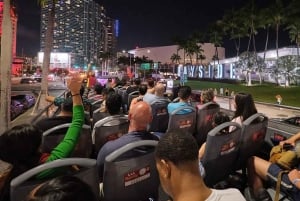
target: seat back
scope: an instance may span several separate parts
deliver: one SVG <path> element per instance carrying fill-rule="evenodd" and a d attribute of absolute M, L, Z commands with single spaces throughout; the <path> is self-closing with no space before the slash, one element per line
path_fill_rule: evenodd
<path fill-rule="evenodd" d="M 158 100 L 160 101 L 155 101 L 151 103 L 152 115 L 152 122 L 151 122 L 149 131 L 152 132 L 162 132 L 162 133 L 166 132 L 167 128 L 168 128 L 169 116 L 167 107 L 169 103 L 168 101 Z"/>
<path fill-rule="evenodd" d="M 156 168 L 154 156 L 154 149 L 158 142 L 151 140 L 141 140 L 126 145 L 115 151 L 106 157 L 104 167 L 104 176 L 103 180 L 104 198 L 105 201 L 138 201 L 151 200 L 156 200 L 158 192 L 159 183 L 159 179 L 158 174 Z M 145 146 L 154 147 L 137 157 L 127 159 L 123 160 L 117 160 L 121 155 L 127 152 L 132 151 Z"/>
<path fill-rule="evenodd" d="M 45 153 L 50 153 L 63 139 L 64 138 L 68 128 L 70 127 L 71 123 L 67 123 L 65 124 L 59 125 L 47 130 L 43 133 L 42 140 L 42 152 Z M 91 130 L 90 126 L 86 125 L 83 125 L 81 131 L 79 139 L 77 144 L 72 154 L 72 157 L 78 157 L 87 158 L 91 156 L 92 152 L 92 143 Z"/>
<path fill-rule="evenodd" d="M 203 105 L 202 105 L 200 109 L 198 107 L 197 116 L 196 132 L 195 136 L 198 144 L 200 147 L 206 140 L 208 132 L 214 127 L 212 125 L 213 121 L 213 117 L 216 113 L 220 111 L 220 105 L 216 103 L 212 102 L 210 102 Z"/>
<path fill-rule="evenodd" d="M 128 117 L 124 115 L 113 115 L 115 116 L 110 116 L 103 119 L 95 123 L 94 127 L 92 131 L 92 136 L 95 149 L 95 153 L 98 153 L 102 146 L 108 141 L 116 139 L 123 135 L 128 133 L 129 123 Z"/>
<path fill-rule="evenodd" d="M 93 102 L 92 101 L 90 108 L 90 113 L 93 114 L 93 110 L 94 111 L 100 108 L 101 104 L 102 104 L 103 100 L 97 100 Z"/>
<path fill-rule="evenodd" d="M 206 175 L 204 179 L 206 184 L 211 187 L 218 182 L 228 177 L 231 172 L 235 171 L 235 163 L 238 157 L 240 143 L 241 131 L 241 127 L 239 124 L 232 122 L 226 122 L 216 127 L 209 132 L 207 137 L 205 150 L 202 162 L 205 169 Z M 229 132 L 229 127 L 233 126 L 236 128 L 232 130 L 234 131 Z"/>
<path fill-rule="evenodd" d="M 97 175 L 97 171 L 96 160 L 84 158 L 67 158 L 65 159 L 60 159 L 40 165 L 34 168 L 29 170 L 15 178 L 11 181 L 10 186 L 10 195 L 11 201 L 21 201 L 26 200 L 26 198 L 33 189 L 39 185 L 47 181 L 48 180 L 40 180 L 34 179 L 34 176 L 46 170 L 56 168 L 69 167 L 73 165 L 77 165 L 81 170 L 70 173 L 70 174 L 77 177 L 86 183 L 90 186 L 97 197 L 99 197 L 99 181 Z"/>
<path fill-rule="evenodd" d="M 173 130 L 179 129 L 185 131 L 183 132 L 188 132 L 192 134 L 194 133 L 196 124 L 196 110 L 194 107 L 188 106 L 182 106 L 175 110 L 170 114 L 169 115 L 168 131 Z M 187 111 L 185 110 L 191 111 L 191 112 L 184 114 L 177 114 L 178 112 L 183 111 Z"/>
<path fill-rule="evenodd" d="M 95 124 L 95 123 L 104 118 L 110 116 L 108 113 L 104 112 L 100 112 L 100 108 L 99 108 L 95 110 L 92 115 L 92 124 L 91 122 L 92 127 L 91 128 L 93 128 L 93 127 Z"/>
<path fill-rule="evenodd" d="M 132 99 L 134 99 L 134 98 L 139 96 L 139 91 L 135 91 L 128 94 L 128 101 L 127 102 L 128 108 L 129 110 L 130 106 Z"/>
<path fill-rule="evenodd" d="M 259 153 L 264 143 L 268 125 L 268 117 L 260 113 L 257 113 L 251 116 L 242 123 L 242 127 L 241 144 L 239 158 L 239 168 L 244 167 L 245 167 L 247 161 L 249 157 L 256 155 Z"/>

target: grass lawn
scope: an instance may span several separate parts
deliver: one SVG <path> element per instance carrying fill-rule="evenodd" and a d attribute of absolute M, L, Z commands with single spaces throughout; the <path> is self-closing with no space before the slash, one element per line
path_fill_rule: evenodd
<path fill-rule="evenodd" d="M 232 90 L 235 92 L 244 92 L 251 93 L 255 101 L 265 102 L 270 103 L 276 103 L 276 98 L 274 97 L 278 94 L 280 94 L 281 95 L 283 99 L 282 104 L 285 105 L 297 107 L 300 107 L 300 87 L 298 86 L 293 86 L 286 88 L 281 86 L 277 86 L 273 84 L 265 83 L 262 85 L 256 84 L 252 86 L 247 86 L 243 84 L 231 84 L 214 82 L 198 81 L 189 81 L 185 84 L 191 86 L 192 89 L 200 89 L 215 88 L 219 91 L 221 87 L 230 89 L 230 94 Z"/>

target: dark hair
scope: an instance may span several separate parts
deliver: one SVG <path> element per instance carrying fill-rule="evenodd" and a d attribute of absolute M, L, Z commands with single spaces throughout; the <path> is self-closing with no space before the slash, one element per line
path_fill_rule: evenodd
<path fill-rule="evenodd" d="M 106 99 L 106 107 L 110 115 L 115 115 L 120 113 L 120 109 L 122 105 L 122 99 L 121 95 L 118 94 L 114 92 L 110 92 L 112 93 L 109 93 Z"/>
<path fill-rule="evenodd" d="M 38 165 L 41 154 L 40 154 L 39 150 L 41 143 L 42 135 L 42 131 L 37 128 L 36 126 L 28 124 L 23 124 L 14 127 L 0 135 L 0 159 L 9 163 L 13 165 L 13 170 L 12 168 L 9 178 L 5 182 L 2 192 L 3 197 L 9 197 L 9 185 L 11 180 L 16 177 L 28 170 Z"/>
<path fill-rule="evenodd" d="M 136 85 L 140 85 L 141 84 L 141 80 L 139 78 L 135 78 L 134 81 L 135 86 Z"/>
<path fill-rule="evenodd" d="M 191 87 L 187 86 L 181 86 L 179 89 L 178 95 L 181 99 L 185 100 L 189 98 L 191 95 Z"/>
<path fill-rule="evenodd" d="M 145 95 L 147 91 L 147 85 L 143 84 L 139 86 L 139 94 L 141 95 Z"/>
<path fill-rule="evenodd" d="M 112 92 L 115 92 L 113 88 L 103 88 L 102 93 L 102 95 L 107 95 Z"/>
<path fill-rule="evenodd" d="M 236 110 L 234 115 L 233 118 L 235 118 L 241 116 L 242 116 L 242 121 L 246 120 L 248 118 L 252 115 L 258 112 L 255 106 L 254 101 L 251 94 L 241 92 L 236 94 L 234 99 L 235 101 L 236 106 Z"/>
<path fill-rule="evenodd" d="M 94 92 L 95 90 L 96 94 L 101 94 L 103 89 L 103 86 L 99 84 L 96 84 L 94 87 Z"/>
<path fill-rule="evenodd" d="M 198 145 L 192 134 L 188 133 L 178 130 L 168 131 L 165 135 L 163 135 L 157 145 L 155 154 L 157 159 L 164 159 L 172 162 L 176 165 L 184 163 L 190 161 L 198 160 Z"/>
<path fill-rule="evenodd" d="M 87 201 L 97 201 L 96 195 L 93 192 L 90 186 L 89 185 L 78 178 L 74 176 L 61 176 L 56 178 L 55 178 L 43 184 L 35 191 L 33 195 L 28 197 L 27 201 Z"/>
<path fill-rule="evenodd" d="M 153 88 L 154 86 L 154 80 L 151 78 L 149 78 L 147 82 L 149 87 Z"/>
<path fill-rule="evenodd" d="M 213 118 L 213 122 L 215 126 L 219 125 L 226 122 L 229 122 L 230 120 L 229 116 L 225 113 L 220 111 L 216 113 Z"/>
<path fill-rule="evenodd" d="M 30 158 L 38 153 L 41 143 L 42 135 L 42 131 L 37 127 L 33 125 L 29 124 L 21 124 L 23 125 L 18 125 L 3 133 L 0 137 L 0 159 L 10 163 L 14 165 L 17 161 L 18 164 L 21 160 L 25 162 Z"/>

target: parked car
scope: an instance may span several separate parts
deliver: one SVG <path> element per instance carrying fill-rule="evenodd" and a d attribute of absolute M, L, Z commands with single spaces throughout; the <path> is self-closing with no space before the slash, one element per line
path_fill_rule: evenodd
<path fill-rule="evenodd" d="M 20 83 L 23 84 L 30 84 L 38 82 L 32 78 L 28 77 L 25 77 L 21 79 Z"/>
<path fill-rule="evenodd" d="M 27 94 L 23 94 L 25 95 L 16 95 L 11 97 L 12 100 L 16 100 L 21 103 L 24 107 L 25 110 L 28 109 L 34 105 L 36 101 L 36 99 L 33 95 Z"/>
<path fill-rule="evenodd" d="M 11 100 L 11 109 L 10 107 L 11 115 L 11 119 L 13 119 L 20 115 L 22 112 L 23 114 L 24 109 L 24 105 L 19 102 L 20 101 L 15 100 Z"/>

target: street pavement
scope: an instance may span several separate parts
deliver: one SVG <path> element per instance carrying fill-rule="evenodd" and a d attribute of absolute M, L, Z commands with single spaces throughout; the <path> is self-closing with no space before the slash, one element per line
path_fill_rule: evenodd
<path fill-rule="evenodd" d="M 259 113 L 263 113 L 264 114 L 270 118 L 286 118 L 294 116 L 300 116 L 300 108 L 291 107 L 283 105 L 271 104 L 255 102 L 256 107 Z M 12 126 L 18 125 L 24 123 L 30 123 L 30 121 L 37 115 L 32 112 L 34 108 L 32 108 L 27 111 L 12 121 Z M 50 82 L 49 85 L 49 94 L 53 96 L 57 96 L 63 93 L 66 88 L 62 82 L 58 81 L 54 82 Z M 218 96 L 217 98 L 216 96 L 216 101 L 219 105 L 220 103 L 221 108 L 228 110 L 232 110 L 234 109 L 231 102 L 234 100 L 227 97 L 222 97 Z"/>
<path fill-rule="evenodd" d="M 270 118 L 286 118 L 294 116 L 300 116 L 300 108 L 286 106 L 284 105 L 272 104 L 255 102 L 255 105 L 259 113 L 263 113 L 264 114 Z M 232 103 L 233 99 L 230 99 L 226 97 L 217 97 L 216 100 L 217 103 L 220 104 L 220 107 L 226 109 L 232 110 L 234 109 Z"/>

